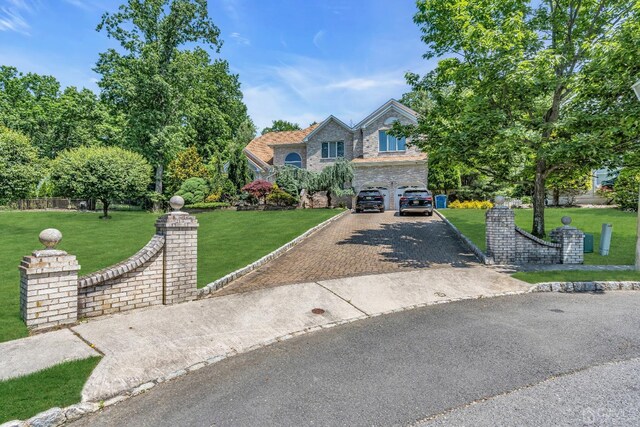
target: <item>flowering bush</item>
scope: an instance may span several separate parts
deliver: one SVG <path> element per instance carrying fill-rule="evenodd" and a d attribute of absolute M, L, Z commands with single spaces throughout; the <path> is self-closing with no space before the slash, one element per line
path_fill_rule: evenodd
<path fill-rule="evenodd" d="M 457 200 L 448 204 L 447 208 L 456 209 L 490 209 L 494 206 L 492 202 L 488 201 L 476 201 L 474 200 L 461 202 Z"/>

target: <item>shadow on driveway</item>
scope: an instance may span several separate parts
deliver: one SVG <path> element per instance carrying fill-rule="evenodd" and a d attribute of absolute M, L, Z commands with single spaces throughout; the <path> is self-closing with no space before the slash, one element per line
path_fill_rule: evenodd
<path fill-rule="evenodd" d="M 383 262 L 390 262 L 406 268 L 424 268 L 439 264 L 449 265 L 455 267 L 467 267 L 478 262 L 476 258 L 451 231 L 445 223 L 438 220 L 416 221 L 408 217 L 401 221 L 381 224 L 381 228 L 357 230 L 349 237 L 336 243 L 340 245 L 365 245 L 385 248 L 380 253 Z"/>

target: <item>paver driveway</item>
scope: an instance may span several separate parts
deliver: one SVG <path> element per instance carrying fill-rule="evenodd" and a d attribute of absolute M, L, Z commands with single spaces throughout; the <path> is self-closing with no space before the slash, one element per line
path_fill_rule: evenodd
<path fill-rule="evenodd" d="M 419 268 L 433 268 L 453 266 L 463 266 L 478 262 L 474 256 L 450 230 L 446 224 L 437 216 L 430 217 L 416 216 L 400 217 L 396 212 L 388 211 L 383 213 L 348 214 L 313 235 L 280 257 L 218 291 L 215 296 L 247 291 L 268 287 L 361 275 L 404 271 Z"/>

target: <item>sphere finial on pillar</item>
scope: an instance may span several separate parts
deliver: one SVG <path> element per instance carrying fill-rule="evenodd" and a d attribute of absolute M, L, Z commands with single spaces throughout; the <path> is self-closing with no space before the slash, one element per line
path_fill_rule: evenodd
<path fill-rule="evenodd" d="M 62 235 L 59 230 L 52 228 L 43 230 L 39 235 L 40 242 L 44 245 L 46 249 L 50 250 L 55 248 L 62 239 Z"/>
<path fill-rule="evenodd" d="M 503 196 L 497 195 L 494 200 L 497 207 L 504 207 L 505 201 L 505 197 Z"/>
<path fill-rule="evenodd" d="M 563 216 L 561 219 L 561 221 L 564 226 L 568 226 L 570 225 L 572 221 L 571 217 L 567 216 Z"/>
<path fill-rule="evenodd" d="M 174 195 L 170 200 L 169 203 L 171 207 L 174 211 L 179 211 L 184 205 L 185 203 L 184 198 L 178 195 Z"/>

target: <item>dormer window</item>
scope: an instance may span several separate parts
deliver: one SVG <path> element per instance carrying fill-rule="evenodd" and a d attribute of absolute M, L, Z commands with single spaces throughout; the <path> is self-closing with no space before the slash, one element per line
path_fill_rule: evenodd
<path fill-rule="evenodd" d="M 287 155 L 284 162 L 285 166 L 291 166 L 299 168 L 302 168 L 302 161 L 301 157 L 298 153 L 292 152 Z"/>
<path fill-rule="evenodd" d="M 387 131 L 381 130 L 379 132 L 379 152 L 397 152 L 399 151 L 404 152 L 406 149 L 406 137 L 397 138 L 387 133 Z"/>

